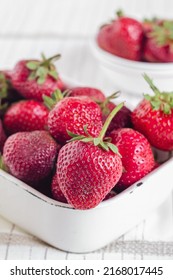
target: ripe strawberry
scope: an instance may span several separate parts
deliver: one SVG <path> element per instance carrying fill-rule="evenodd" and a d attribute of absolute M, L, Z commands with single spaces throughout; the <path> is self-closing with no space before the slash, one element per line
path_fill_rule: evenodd
<path fill-rule="evenodd" d="M 109 135 L 110 132 L 115 129 L 126 127 L 130 127 L 132 126 L 131 121 L 131 111 L 124 105 L 118 112 L 114 117 L 111 122 L 107 130 L 106 135 Z M 98 102 L 102 111 L 102 120 L 104 124 L 106 120 L 111 111 L 117 106 L 112 102 L 109 100 L 116 98 L 118 92 L 117 92 L 112 95 L 108 97 L 102 102 Z"/>
<path fill-rule="evenodd" d="M 151 147 L 147 139 L 140 133 L 130 128 L 124 128 L 116 130 L 111 132 L 110 136 L 112 140 L 112 143 L 116 145 L 122 157 L 122 162 L 124 169 L 124 171 L 118 183 L 115 187 L 115 191 L 121 191 L 125 189 L 134 183 L 142 178 L 151 171 L 152 171 L 155 165 L 155 162 Z"/>
<path fill-rule="evenodd" d="M 142 49 L 143 35 L 143 28 L 141 23 L 135 19 L 124 16 L 122 14 L 118 13 L 119 17 L 108 25 L 103 27 L 103 29 L 101 28 L 98 34 L 97 41 L 99 46 L 105 50 L 120 57 L 132 60 L 137 60 L 135 61 L 141 60 Z"/>
<path fill-rule="evenodd" d="M 106 98 L 104 94 L 99 90 L 95 88 L 87 87 L 78 87 L 70 89 L 70 95 L 68 95 L 72 97 L 83 96 L 87 96 L 94 100 L 95 102 L 100 101 L 98 102 L 103 102 L 105 99 Z"/>
<path fill-rule="evenodd" d="M 164 20 L 160 21 L 156 21 L 152 26 L 151 30 L 149 30 L 146 34 L 146 40 L 144 48 L 144 59 L 150 62 L 173 62 L 173 39 L 172 35 L 173 25 L 173 21 L 169 20 Z"/>
<path fill-rule="evenodd" d="M 3 159 L 4 163 L 10 174 L 23 181 L 29 184 L 33 185 L 45 178 L 50 174 L 53 168 L 57 155 L 58 151 L 60 147 L 49 134 L 47 131 L 35 131 L 33 132 L 19 132 L 12 135 L 6 140 L 3 151 Z"/>
<path fill-rule="evenodd" d="M 108 52 L 114 54 L 114 50 L 112 46 L 112 36 L 114 24 L 114 22 L 110 22 L 112 23 L 108 24 L 101 26 L 101 27 L 97 35 L 97 42 L 99 46 L 99 47 Z"/>
<path fill-rule="evenodd" d="M 56 173 L 53 177 L 51 185 L 51 192 L 54 199 L 61 202 L 66 203 L 67 203 L 67 201 L 64 195 L 61 190 L 57 181 L 57 176 Z"/>
<path fill-rule="evenodd" d="M 159 149 L 167 151 L 173 150 L 173 134 L 172 130 L 173 126 L 173 93 L 162 92 L 155 86 L 150 78 L 146 75 L 143 76 L 153 91 L 155 96 L 147 95 L 149 94 L 144 95 L 144 99 L 140 102 L 132 113 L 132 121 L 134 128 L 146 136 L 149 141 L 151 145 Z"/>
<path fill-rule="evenodd" d="M 33 100 L 23 100 L 16 103 L 13 103 L 7 110 L 4 116 L 4 120 L 3 121 L 5 129 L 8 135 L 10 135 L 17 132 L 27 131 L 42 130 L 46 129 L 48 116 L 49 111 L 48 110 L 41 102 Z"/>
<path fill-rule="evenodd" d="M 105 133 L 110 121 L 114 115 L 122 106 L 120 103 L 109 116 L 98 138 L 93 138 L 89 135 L 87 139 L 85 136 L 77 136 L 73 139 L 74 141 L 68 143 L 62 147 L 59 153 L 57 164 L 57 177 L 58 185 L 69 203 L 76 209 L 89 209 L 98 205 L 105 197 L 115 185 L 118 181 L 122 173 L 122 163 L 116 147 L 109 142 L 103 140 Z"/>
<path fill-rule="evenodd" d="M 42 102 L 42 96 L 45 95 L 50 96 L 52 92 L 58 88 L 63 89 L 64 85 L 59 76 L 53 63 L 60 55 L 56 55 L 48 59 L 47 60 L 43 54 L 41 61 L 35 60 L 22 60 L 18 62 L 11 73 L 11 79 L 12 85 L 24 98 L 29 99 L 34 99 Z"/>
<path fill-rule="evenodd" d="M 6 140 L 6 136 L 3 128 L 1 118 L 0 120 L 0 153 L 2 153 L 4 144 Z"/>
<path fill-rule="evenodd" d="M 63 144 L 71 138 L 68 134 L 68 130 L 75 134 L 83 134 L 87 135 L 84 129 L 87 125 L 87 132 L 92 136 L 98 136 L 102 127 L 102 117 L 101 110 L 98 104 L 97 104 L 91 99 L 85 96 L 79 97 L 66 97 L 58 102 L 53 108 L 50 112 L 48 116 L 48 128 L 51 134 L 58 142 Z M 54 101 L 49 98 L 45 98 L 45 103 L 50 101 L 50 103 Z M 56 93 L 61 95 L 60 91 Z"/>

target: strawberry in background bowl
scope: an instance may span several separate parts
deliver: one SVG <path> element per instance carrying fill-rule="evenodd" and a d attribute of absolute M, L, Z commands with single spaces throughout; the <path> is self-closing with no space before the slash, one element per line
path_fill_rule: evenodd
<path fill-rule="evenodd" d="M 121 90 L 128 93 L 138 95 L 139 93 L 147 91 L 147 86 L 142 78 L 142 74 L 146 73 L 153 78 L 161 90 L 171 91 L 173 88 L 173 39 L 172 34 L 173 24 L 173 20 L 169 19 L 156 19 L 156 18 L 144 20 L 140 20 L 118 13 L 118 16 L 111 22 L 100 27 L 95 37 L 91 42 L 91 48 L 94 55 L 103 69 L 107 78 Z"/>

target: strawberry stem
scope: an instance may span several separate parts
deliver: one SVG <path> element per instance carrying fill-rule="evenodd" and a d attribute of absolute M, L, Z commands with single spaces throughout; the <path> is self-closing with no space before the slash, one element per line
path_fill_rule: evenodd
<path fill-rule="evenodd" d="M 114 108 L 108 116 L 104 124 L 99 136 L 99 137 L 102 141 L 108 128 L 112 120 L 118 111 L 124 106 L 124 102 L 121 103 Z"/>
<path fill-rule="evenodd" d="M 111 138 L 104 138 L 105 134 L 110 123 L 118 111 L 124 106 L 124 102 L 122 102 L 114 108 L 107 118 L 100 133 L 98 137 L 95 138 L 89 135 L 88 131 L 87 133 L 87 128 L 88 127 L 84 126 L 84 131 L 87 135 L 88 136 L 83 135 L 79 135 L 67 130 L 68 135 L 72 138 L 66 142 L 79 141 L 81 141 L 85 143 L 91 142 L 95 145 L 93 146 L 97 146 L 106 151 L 107 151 L 111 150 L 113 153 L 118 154 L 121 158 L 121 156 L 119 153 L 118 148 L 114 144 L 110 142 L 111 140 Z"/>
<path fill-rule="evenodd" d="M 146 81 L 149 85 L 152 90 L 155 94 L 156 96 L 161 94 L 161 92 L 159 90 L 154 84 L 151 78 L 145 73 L 144 72 L 143 76 Z"/>
<path fill-rule="evenodd" d="M 110 101 L 114 99 L 119 97 L 120 91 L 116 91 L 118 92 L 115 92 L 109 96 L 103 101 L 98 101 L 96 102 L 100 107 L 102 111 L 102 112 L 104 115 L 108 115 L 110 112 L 109 106 L 108 105 Z"/>
<path fill-rule="evenodd" d="M 121 9 L 116 12 L 117 17 L 119 17 L 119 18 L 124 16 L 124 14 L 122 10 Z"/>
<path fill-rule="evenodd" d="M 60 54 L 57 54 L 49 58 L 46 58 L 44 54 L 44 53 L 41 54 L 42 60 L 42 61 L 40 65 L 49 67 L 50 63 L 55 61 L 59 59 L 61 56 Z"/>
<path fill-rule="evenodd" d="M 69 96 L 70 94 L 70 90 L 66 90 L 63 92 L 62 93 L 60 89 L 56 89 L 51 95 L 50 97 L 45 95 L 43 95 L 43 98 L 42 96 L 44 103 L 44 105 L 50 110 L 61 100 L 64 98 Z"/>
<path fill-rule="evenodd" d="M 172 112 L 173 104 L 173 92 L 162 92 L 154 85 L 152 80 L 145 74 L 143 76 L 146 81 L 149 85 L 150 87 L 153 91 L 155 95 L 153 96 L 152 96 L 148 94 L 144 94 L 144 98 L 149 101 L 151 105 L 153 110 L 160 110 L 164 113 L 166 114 L 170 114 Z"/>

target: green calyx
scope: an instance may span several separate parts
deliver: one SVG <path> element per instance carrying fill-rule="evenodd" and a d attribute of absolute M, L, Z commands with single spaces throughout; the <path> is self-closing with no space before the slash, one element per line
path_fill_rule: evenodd
<path fill-rule="evenodd" d="M 67 142 L 78 141 L 76 140 L 81 141 L 85 143 L 90 142 L 92 142 L 94 145 L 99 147 L 106 151 L 107 151 L 111 150 L 112 152 L 118 154 L 121 158 L 121 156 L 119 153 L 117 146 L 112 143 L 111 142 L 111 138 L 109 137 L 105 137 L 106 132 L 109 126 L 109 125 L 113 118 L 120 109 L 124 106 L 124 102 L 122 102 L 114 108 L 108 116 L 104 124 L 99 136 L 95 138 L 90 135 L 89 134 L 87 131 L 87 126 L 84 126 L 84 131 L 87 135 L 88 136 L 75 134 L 67 130 L 68 135 L 73 138 Z"/>
<path fill-rule="evenodd" d="M 30 80 L 36 80 L 38 84 L 43 84 L 48 76 L 50 76 L 55 80 L 59 79 L 58 78 L 58 74 L 54 64 L 52 63 L 54 62 L 58 59 L 59 59 L 61 55 L 59 54 L 58 54 L 47 59 L 43 53 L 42 56 L 42 60 L 40 61 L 30 61 L 26 63 L 26 67 L 30 70 L 30 74 L 28 78 Z"/>
<path fill-rule="evenodd" d="M 116 14 L 118 18 L 123 17 L 124 16 L 124 12 L 120 9 L 116 11 Z"/>
<path fill-rule="evenodd" d="M 154 96 L 148 95 L 150 94 L 144 94 L 144 98 L 149 101 L 151 105 L 153 110 L 160 110 L 166 114 L 171 114 L 171 113 L 173 106 L 173 92 L 160 92 L 160 90 L 155 86 L 153 82 L 148 75 L 144 74 L 143 76 L 146 81 L 147 82 L 154 93 Z"/>
<path fill-rule="evenodd" d="M 66 90 L 63 92 L 62 93 L 60 89 L 56 89 L 51 95 L 51 97 L 44 95 L 43 96 L 44 105 L 50 110 L 61 100 L 64 98 L 69 96 L 71 91 L 70 90 Z"/>
<path fill-rule="evenodd" d="M 6 109 L 8 105 L 5 101 L 5 103 L 3 103 L 3 100 L 7 98 L 8 96 L 8 91 L 10 86 L 9 82 L 6 78 L 4 73 L 2 72 L 0 72 L 0 112 L 3 113 Z"/>
<path fill-rule="evenodd" d="M 119 97 L 119 95 L 120 91 L 118 91 L 114 93 L 109 96 L 103 101 L 96 101 L 96 103 L 100 106 L 101 110 L 104 115 L 108 115 L 110 112 L 110 108 L 109 110 L 108 104 L 111 100 L 115 100 L 114 99 Z"/>
<path fill-rule="evenodd" d="M 168 45 L 172 46 L 173 44 L 173 21 L 171 20 L 167 20 L 163 21 L 159 24 L 153 24 L 153 29 L 151 33 L 150 32 L 150 37 L 154 39 L 159 46 L 163 46 Z"/>
<path fill-rule="evenodd" d="M 4 171 L 8 172 L 8 169 L 3 160 L 3 157 L 0 153 L 0 169 Z"/>

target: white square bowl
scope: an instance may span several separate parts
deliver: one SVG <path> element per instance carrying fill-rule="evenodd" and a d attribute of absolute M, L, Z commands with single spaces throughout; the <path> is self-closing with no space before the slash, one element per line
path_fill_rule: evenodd
<path fill-rule="evenodd" d="M 125 233 L 148 215 L 166 199 L 173 187 L 173 180 L 172 176 L 173 164 L 173 158 L 170 158 L 159 167 L 124 191 L 111 199 L 102 202 L 96 207 L 89 210 L 76 210 L 67 204 L 61 203 L 45 196 L 24 183 L 3 171 L 0 170 L 0 214 L 27 231 L 55 247 L 69 252 L 82 253 L 93 251 L 106 245 L 120 236 Z M 167 158 L 169 153 L 162 152 L 162 156 Z"/>

